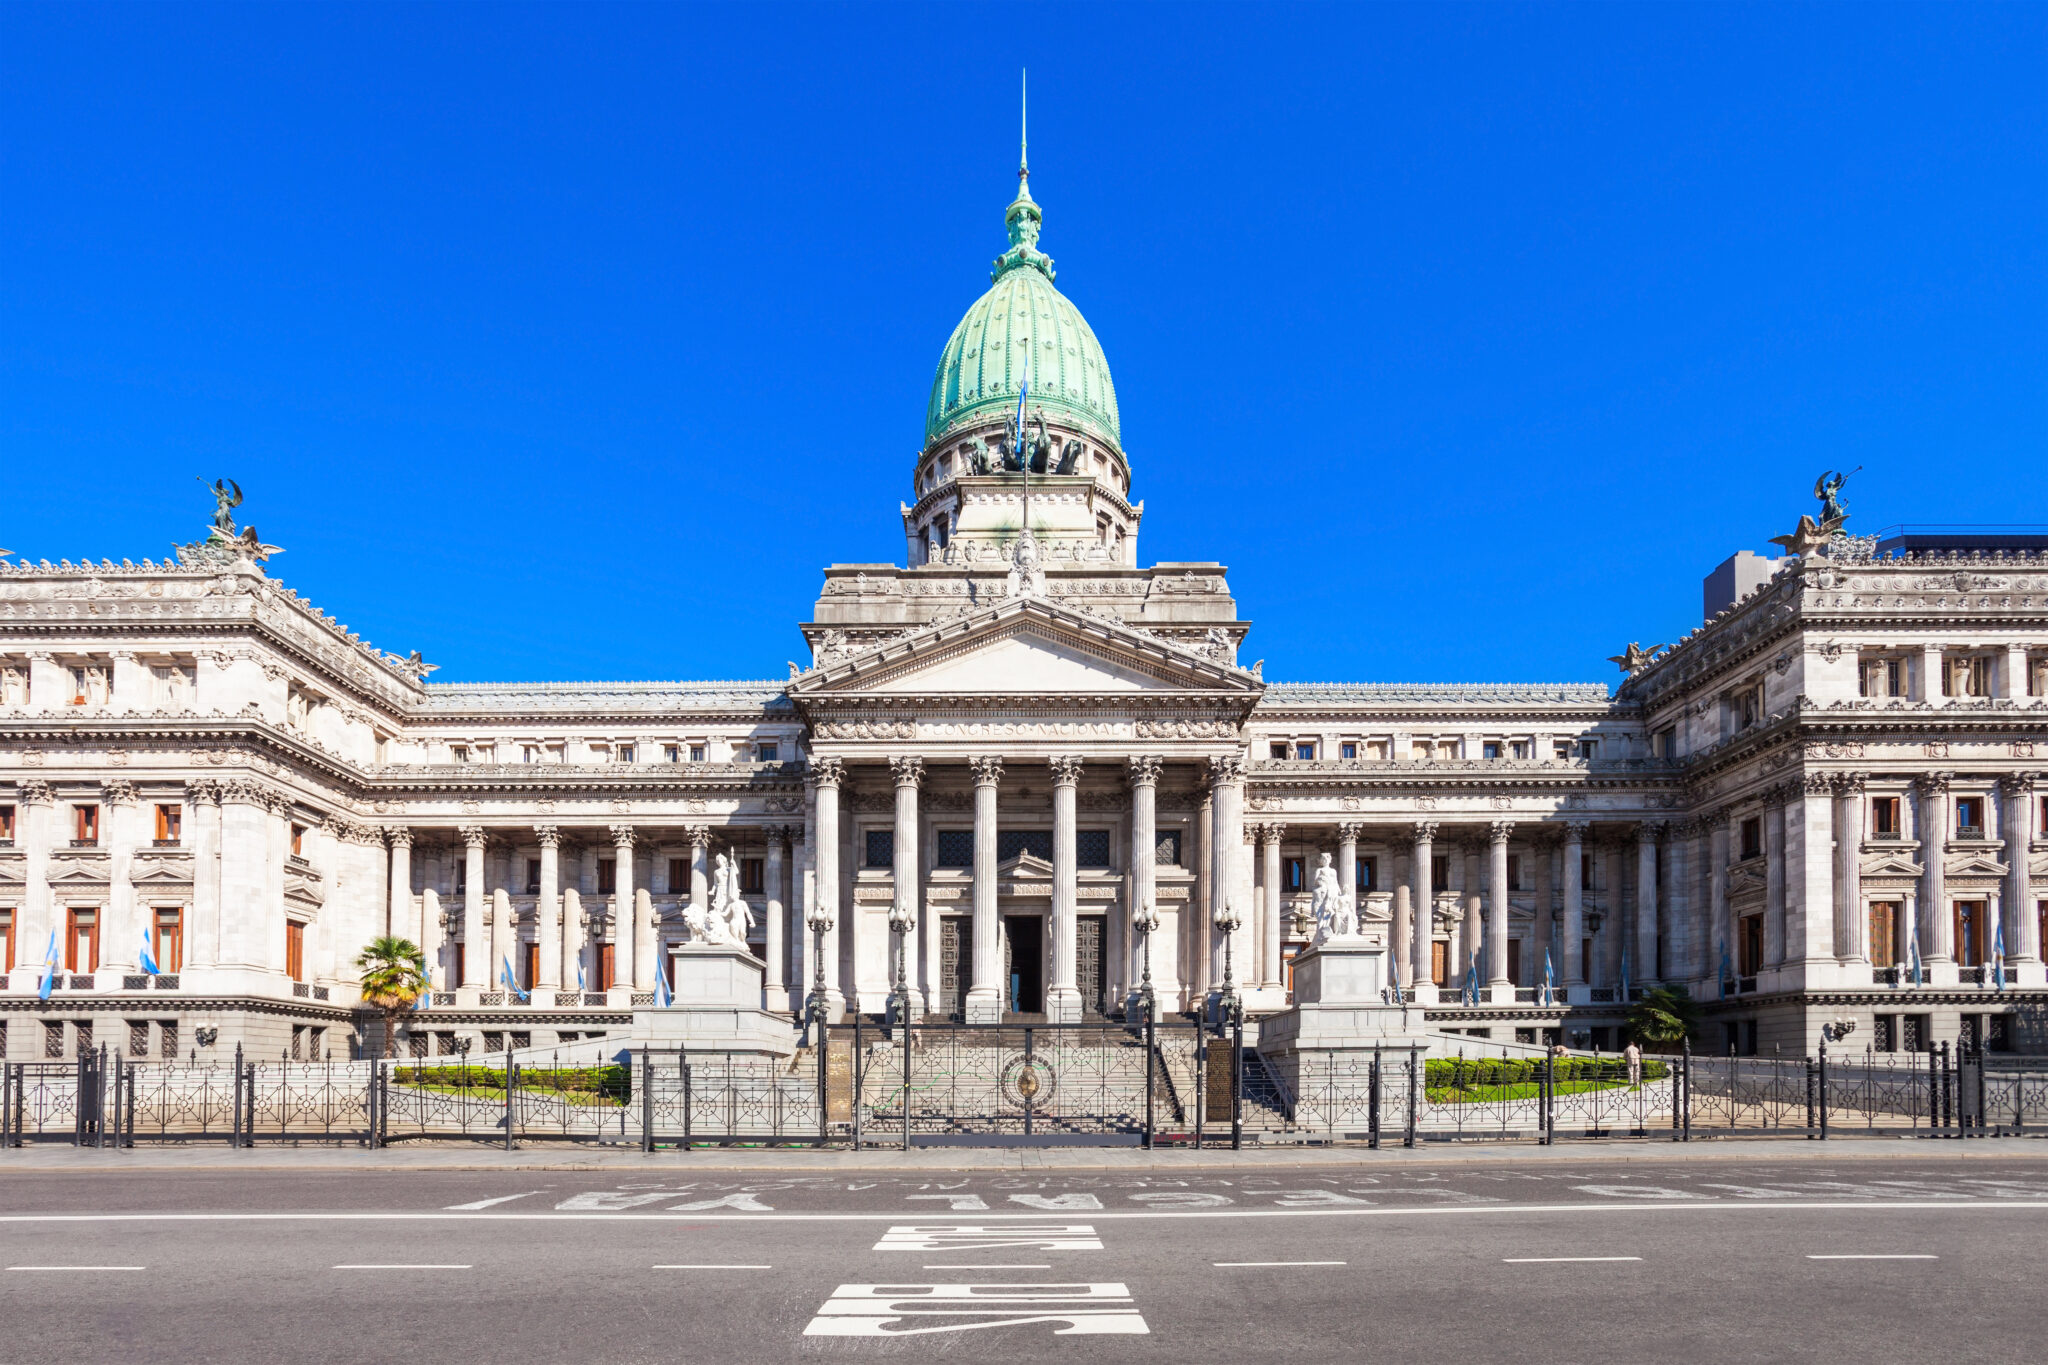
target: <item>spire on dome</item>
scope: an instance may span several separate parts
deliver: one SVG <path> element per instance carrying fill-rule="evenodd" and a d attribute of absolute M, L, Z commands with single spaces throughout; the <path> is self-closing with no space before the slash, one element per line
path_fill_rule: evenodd
<path fill-rule="evenodd" d="M 1028 160 L 1028 96 L 1020 83 L 1020 161 L 1017 196 L 1007 208 L 1005 218 L 1011 248 L 996 260 L 991 275 L 992 281 L 1015 269 L 1028 266 L 1039 270 L 1050 280 L 1056 278 L 1051 257 L 1035 249 L 1044 221 L 1042 211 L 1030 195 Z"/>

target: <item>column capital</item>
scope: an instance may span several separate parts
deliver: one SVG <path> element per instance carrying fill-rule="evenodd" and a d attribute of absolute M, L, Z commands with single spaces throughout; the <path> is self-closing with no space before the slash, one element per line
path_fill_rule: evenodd
<path fill-rule="evenodd" d="M 1833 774 L 1833 790 L 1837 796 L 1852 797 L 1865 789 L 1868 778 L 1868 772 L 1848 771 Z"/>
<path fill-rule="evenodd" d="M 1413 833 L 1414 841 L 1419 844 L 1432 841 L 1435 837 L 1439 828 L 1439 821 L 1416 821 L 1413 825 Z"/>
<path fill-rule="evenodd" d="M 1566 843 L 1583 843 L 1590 830 L 1591 822 L 1586 820 L 1569 820 L 1564 823 Z M 1725 813 L 1723 817 L 1725 823 Z"/>
<path fill-rule="evenodd" d="M 608 827 L 615 846 L 621 849 L 632 849 L 637 839 L 637 832 L 634 826 L 627 824 L 615 824 Z"/>
<path fill-rule="evenodd" d="M 1355 843 L 1363 833 L 1365 827 L 1363 822 L 1355 821 L 1345 821 L 1338 824 L 1336 828 L 1340 841 L 1349 841 Z"/>
<path fill-rule="evenodd" d="M 1127 785 L 1134 788 L 1156 786 L 1162 771 L 1164 760 L 1160 755 L 1133 755 L 1127 758 L 1125 777 Z"/>
<path fill-rule="evenodd" d="M 800 832 L 787 825 L 771 825 L 763 827 L 762 833 L 770 851 L 775 851 L 778 846 L 786 846 L 800 839 Z"/>
<path fill-rule="evenodd" d="M 838 788 L 845 781 L 846 769 L 844 761 L 835 757 L 813 757 L 810 762 L 809 778 L 816 786 Z"/>
<path fill-rule="evenodd" d="M 137 799 L 137 789 L 132 781 L 124 779 L 112 779 L 103 783 L 104 798 L 110 805 L 125 806 L 133 805 Z"/>
<path fill-rule="evenodd" d="M 1913 785 L 1917 793 L 1923 797 L 1938 797 L 1949 790 L 1954 774 L 1946 770 L 1921 774 L 1913 779 Z"/>
<path fill-rule="evenodd" d="M 2030 772 L 2012 772 L 2000 775 L 1997 784 L 2000 795 L 2009 800 L 2020 799 L 2030 794 L 2038 779 L 2038 774 Z"/>
<path fill-rule="evenodd" d="M 1242 782 L 1246 774 L 1245 760 L 1240 754 L 1232 754 L 1213 756 L 1208 759 L 1208 768 L 1211 787 L 1217 787 Z"/>
<path fill-rule="evenodd" d="M 383 832 L 386 841 L 390 847 L 411 849 L 414 841 L 413 832 L 409 826 L 386 827 Z"/>
<path fill-rule="evenodd" d="M 711 845 L 712 836 L 710 827 L 706 825 L 687 826 L 684 831 L 685 837 L 693 851 L 706 849 Z M 632 831 L 629 827 L 613 826 L 615 836 L 622 829 L 626 829 L 627 841 L 631 841 Z"/>
<path fill-rule="evenodd" d="M 1659 819 L 1648 819 L 1638 822 L 1638 840 L 1659 844 L 1666 842 L 1671 832 L 1671 821 Z"/>
<path fill-rule="evenodd" d="M 1083 763 L 1082 756 L 1067 754 L 1053 756 L 1049 761 L 1049 767 L 1055 787 L 1071 787 L 1077 785 L 1082 773 Z"/>
<path fill-rule="evenodd" d="M 1493 844 L 1504 844 L 1508 842 L 1515 828 L 1515 822 L 1504 820 L 1490 822 L 1489 828 L 1489 842 Z"/>
<path fill-rule="evenodd" d="M 894 782 L 898 788 L 906 787 L 917 788 L 924 778 L 924 762 L 921 757 L 913 755 L 899 755 L 889 758 L 889 764 Z"/>
<path fill-rule="evenodd" d="M 539 844 L 544 849 L 558 849 L 561 842 L 561 835 L 558 827 L 551 824 L 534 825 L 534 833 Z"/>
<path fill-rule="evenodd" d="M 1284 822 L 1267 821 L 1254 823 L 1247 826 L 1247 834 L 1255 839 L 1262 846 L 1276 846 L 1282 842 L 1286 836 L 1287 826 Z"/>
<path fill-rule="evenodd" d="M 479 850 L 485 846 L 488 838 L 488 832 L 481 826 L 460 826 L 457 831 L 468 849 Z"/>
<path fill-rule="evenodd" d="M 985 755 L 970 758 L 969 766 L 973 776 L 974 785 L 978 787 L 994 787 L 1000 783 L 1003 771 L 1000 756 Z"/>
<path fill-rule="evenodd" d="M 194 804 L 211 804 L 218 805 L 221 799 L 220 784 L 218 780 L 207 778 L 196 778 L 185 781 L 184 790 L 187 801 Z M 29 795 L 28 784 L 24 784 L 21 790 L 24 802 L 34 799 Z M 48 789 L 44 787 L 46 798 Z"/>

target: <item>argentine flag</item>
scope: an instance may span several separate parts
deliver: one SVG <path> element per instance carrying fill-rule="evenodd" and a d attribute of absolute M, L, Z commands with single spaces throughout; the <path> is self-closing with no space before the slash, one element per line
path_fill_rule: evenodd
<path fill-rule="evenodd" d="M 143 931 L 140 963 L 146 973 L 152 976 L 157 976 L 162 974 L 153 956 L 151 944 L 151 930 L 146 924 Z"/>
<path fill-rule="evenodd" d="M 658 970 L 656 976 L 655 998 L 654 1002 L 657 1008 L 666 1008 L 672 1006 L 672 994 L 666 973 Z"/>
<path fill-rule="evenodd" d="M 2005 983 L 2005 973 L 2004 969 L 2005 949 L 2002 916 L 1995 928 L 1992 956 L 1993 977 L 1995 988 L 2002 991 Z"/>
<path fill-rule="evenodd" d="M 521 990 L 517 985 L 509 960 L 509 954 L 501 958 L 501 983 L 523 1003 L 531 1001 L 529 993 Z"/>
<path fill-rule="evenodd" d="M 1542 1003 L 1546 1005 L 1554 1004 L 1554 969 L 1551 949 L 1547 945 L 1545 951 L 1542 996 Z"/>
<path fill-rule="evenodd" d="M 44 964 L 45 970 L 39 989 L 39 998 L 45 1001 L 49 999 L 57 976 L 56 933 L 52 930 Z"/>

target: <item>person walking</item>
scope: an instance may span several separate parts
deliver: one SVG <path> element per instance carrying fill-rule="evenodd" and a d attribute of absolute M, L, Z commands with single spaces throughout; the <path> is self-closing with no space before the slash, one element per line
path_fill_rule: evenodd
<path fill-rule="evenodd" d="M 1628 1081 L 1632 1087 L 1640 1086 L 1642 1078 L 1642 1052 L 1636 1041 L 1632 1037 L 1624 1051 L 1624 1057 L 1627 1065 Z"/>

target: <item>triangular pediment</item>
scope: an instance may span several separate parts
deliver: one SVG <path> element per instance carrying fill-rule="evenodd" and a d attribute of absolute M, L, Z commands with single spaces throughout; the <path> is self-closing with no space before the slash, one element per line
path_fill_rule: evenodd
<path fill-rule="evenodd" d="M 1256 675 L 1167 644 L 1138 630 L 1035 598 L 1019 598 L 912 632 L 859 655 L 819 666 L 791 681 L 788 694 L 797 701 L 849 694 L 896 696 L 965 695 L 1202 694 L 1243 697 L 1248 704 L 1264 689 Z"/>
<path fill-rule="evenodd" d="M 100 884 L 110 881 L 111 865 L 105 861 L 82 862 L 78 861 L 65 863 L 59 870 L 53 870 L 48 879 L 53 886 L 71 883 L 85 883 Z"/>
<path fill-rule="evenodd" d="M 1948 876 L 2003 878 L 2009 870 L 2007 865 L 1982 854 L 1971 854 L 1948 862 L 1945 869 Z"/>
<path fill-rule="evenodd" d="M 998 864 L 997 871 L 999 878 L 1049 879 L 1053 871 L 1051 863 L 1027 851 L 1022 851 L 1008 860 Z"/>
<path fill-rule="evenodd" d="M 1862 863 L 1861 876 L 1865 878 L 1890 878 L 1917 879 L 1923 875 L 1924 869 L 1921 865 L 1909 859 L 1895 855 L 1888 855 Z"/>

